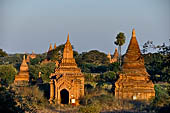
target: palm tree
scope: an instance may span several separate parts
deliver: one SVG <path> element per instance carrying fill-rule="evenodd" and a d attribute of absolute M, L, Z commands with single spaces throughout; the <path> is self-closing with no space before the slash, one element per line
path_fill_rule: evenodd
<path fill-rule="evenodd" d="M 120 32 L 118 35 L 117 33 L 116 40 L 114 43 L 115 44 L 118 46 L 118 50 L 119 56 L 118 60 L 121 67 L 121 47 L 125 42 L 126 37 L 125 37 L 124 33 Z"/>

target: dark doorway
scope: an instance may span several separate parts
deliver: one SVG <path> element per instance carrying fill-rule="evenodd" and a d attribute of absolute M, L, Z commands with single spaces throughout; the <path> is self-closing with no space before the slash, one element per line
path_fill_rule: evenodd
<path fill-rule="evenodd" d="M 64 89 L 60 91 L 61 100 L 61 104 L 68 104 L 69 102 L 69 92 L 65 89 Z"/>

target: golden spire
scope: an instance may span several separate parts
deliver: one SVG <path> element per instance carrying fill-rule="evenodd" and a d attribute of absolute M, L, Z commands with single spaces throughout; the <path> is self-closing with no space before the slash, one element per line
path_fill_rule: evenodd
<path fill-rule="evenodd" d="M 58 48 L 56 46 L 56 42 L 54 45 L 54 49 Z"/>
<path fill-rule="evenodd" d="M 119 55 L 116 47 L 115 50 L 113 57 L 118 57 Z"/>
<path fill-rule="evenodd" d="M 20 67 L 20 71 L 27 71 L 28 70 L 28 66 L 25 59 L 25 54 L 23 57 L 23 60 Z"/>
<path fill-rule="evenodd" d="M 124 57 L 124 61 L 123 66 L 122 64 L 123 69 L 127 69 L 127 70 L 131 68 L 137 69 L 133 67 L 135 67 L 145 69 L 144 66 L 144 60 L 141 54 L 140 49 L 135 35 L 135 31 L 133 28 L 132 35 L 127 51 Z"/>
<path fill-rule="evenodd" d="M 63 56 L 63 58 L 73 58 L 73 53 L 72 46 L 69 40 L 69 33 L 68 31 L 67 41 L 65 45 Z"/>
<path fill-rule="evenodd" d="M 135 30 L 133 27 L 132 33 L 132 37 L 136 37 Z"/>
<path fill-rule="evenodd" d="M 50 42 L 50 46 L 48 51 L 50 51 L 54 48 L 52 48 L 52 44 Z"/>
<path fill-rule="evenodd" d="M 68 31 L 67 42 L 69 42 L 69 33 Z"/>

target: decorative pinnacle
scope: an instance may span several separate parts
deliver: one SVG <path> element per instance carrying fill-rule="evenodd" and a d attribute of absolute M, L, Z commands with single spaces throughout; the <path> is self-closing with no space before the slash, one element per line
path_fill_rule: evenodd
<path fill-rule="evenodd" d="M 132 37 L 136 37 L 135 30 L 133 27 L 132 33 Z"/>
<path fill-rule="evenodd" d="M 69 33 L 68 31 L 67 42 L 69 42 Z"/>

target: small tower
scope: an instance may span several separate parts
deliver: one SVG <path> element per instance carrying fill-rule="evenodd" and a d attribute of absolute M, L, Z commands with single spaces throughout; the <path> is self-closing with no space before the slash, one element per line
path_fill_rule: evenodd
<path fill-rule="evenodd" d="M 119 55 L 116 47 L 115 50 L 112 60 L 111 58 L 111 63 L 117 62 L 118 61 L 118 57 Z"/>
<path fill-rule="evenodd" d="M 23 82 L 27 82 L 28 84 L 29 80 L 29 69 L 25 59 L 25 55 L 24 54 L 22 63 L 20 67 L 20 71 L 17 76 L 16 74 L 15 77 L 14 83 Z"/>

